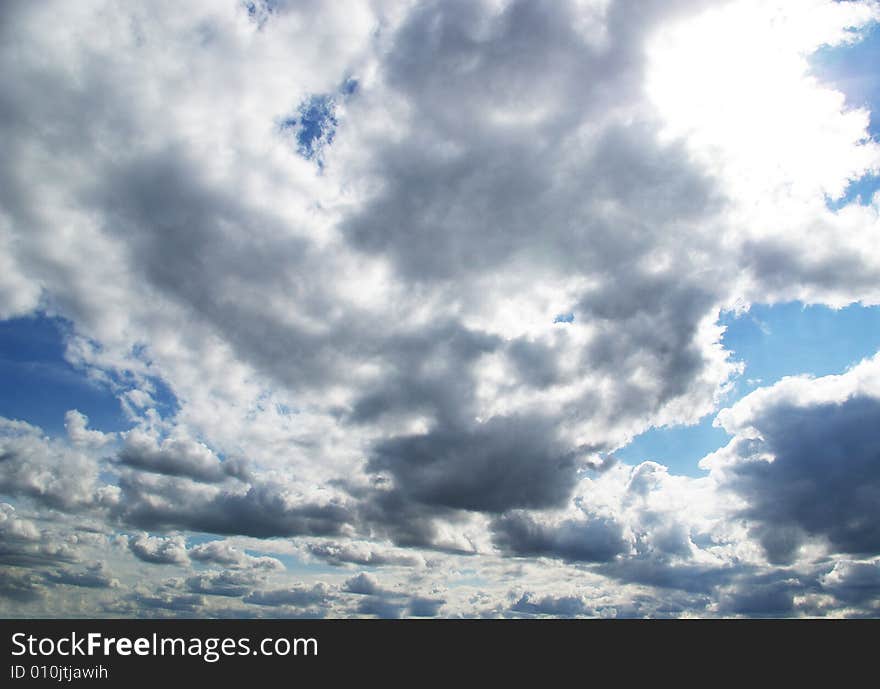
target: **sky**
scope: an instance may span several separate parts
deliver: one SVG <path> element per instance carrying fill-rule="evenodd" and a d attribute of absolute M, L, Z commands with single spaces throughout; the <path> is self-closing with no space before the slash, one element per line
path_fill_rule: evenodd
<path fill-rule="evenodd" d="M 330 3 L 284 0 L 125 3 L 3 2 L 0 32 L 0 615 L 15 617 L 877 617 L 880 608 L 880 230 L 880 2 L 823 0 L 379 0 Z"/>

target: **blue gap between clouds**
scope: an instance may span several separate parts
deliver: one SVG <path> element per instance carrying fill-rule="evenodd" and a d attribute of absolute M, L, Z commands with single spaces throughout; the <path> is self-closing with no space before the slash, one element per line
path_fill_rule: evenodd
<path fill-rule="evenodd" d="M 758 387 L 769 386 L 786 376 L 808 373 L 817 376 L 843 373 L 850 366 L 880 350 L 880 307 L 866 307 L 854 305 L 838 310 L 823 306 L 805 306 L 796 302 L 770 306 L 756 305 L 748 312 L 737 317 L 731 313 L 722 314 L 721 321 L 727 328 L 722 340 L 725 348 L 733 352 L 733 360 L 746 362 L 745 370 L 723 402 L 723 406 L 729 406 Z M 698 461 L 707 454 L 725 445 L 731 439 L 724 430 L 712 426 L 715 414 L 709 414 L 694 426 L 651 429 L 637 437 L 628 445 L 613 454 L 620 460 L 631 463 L 653 460 L 668 466 L 672 473 L 694 476 L 705 475 L 697 466 Z"/>
<path fill-rule="evenodd" d="M 107 432 L 126 430 L 133 426 L 125 416 L 118 399 L 109 386 L 88 377 L 85 372 L 71 365 L 64 357 L 65 337 L 72 327 L 63 319 L 40 315 L 0 321 L 0 416 L 25 421 L 39 427 L 50 436 L 65 436 L 64 419 L 65 412 L 74 408 L 89 417 L 89 427 Z M 178 405 L 175 396 L 160 380 L 153 378 L 150 382 L 155 386 L 154 398 L 158 412 L 168 416 L 176 412 Z M 125 383 L 117 378 L 116 383 Z"/>
<path fill-rule="evenodd" d="M 306 99 L 298 106 L 296 115 L 283 119 L 280 124 L 281 131 L 293 132 L 297 143 L 297 152 L 306 159 L 315 161 L 319 168 L 323 167 L 322 153 L 325 148 L 333 143 L 338 123 L 336 112 L 337 105 L 336 94 L 315 94 Z M 360 85 L 357 79 L 349 77 L 339 86 L 338 93 L 344 99 L 353 96 Z"/>

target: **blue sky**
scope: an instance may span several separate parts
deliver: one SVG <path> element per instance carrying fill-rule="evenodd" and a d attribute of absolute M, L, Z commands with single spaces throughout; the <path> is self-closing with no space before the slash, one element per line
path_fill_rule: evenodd
<path fill-rule="evenodd" d="M 85 370 L 73 366 L 65 356 L 66 339 L 72 326 L 61 318 L 37 315 L 0 321 L 0 415 L 17 420 L 23 420 L 40 427 L 52 436 L 64 435 L 64 415 L 67 410 L 76 409 L 88 417 L 91 427 L 107 432 L 126 430 L 134 424 L 125 416 L 117 394 L 131 388 L 118 379 L 113 387 L 106 381 L 89 376 Z M 168 388 L 160 379 L 152 378 L 148 381 L 154 389 L 152 394 L 161 413 L 172 413 L 178 404 Z"/>
<path fill-rule="evenodd" d="M 128 427 L 117 397 L 103 384 L 90 379 L 84 372 L 73 367 L 64 357 L 64 331 L 70 327 L 64 321 L 40 316 L 0 321 L 0 370 L 2 377 L 0 388 L 0 416 L 27 421 L 54 435 L 64 434 L 64 413 L 74 407 L 88 416 L 93 426 L 108 431 L 118 430 Z"/>

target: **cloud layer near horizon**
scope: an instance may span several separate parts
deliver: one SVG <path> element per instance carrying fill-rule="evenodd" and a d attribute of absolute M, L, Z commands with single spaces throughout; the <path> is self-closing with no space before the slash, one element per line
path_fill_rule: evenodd
<path fill-rule="evenodd" d="M 0 561 L 0 605 L 8 614 L 221 615 L 714 615 L 877 614 L 880 482 L 880 358 L 868 359 L 838 377 L 786 379 L 719 410 L 742 365 L 721 344 L 720 313 L 789 299 L 834 306 L 880 303 L 880 224 L 877 204 L 828 208 L 852 180 L 880 168 L 880 147 L 868 137 L 869 114 L 811 76 L 807 59 L 818 47 L 853 41 L 880 13 L 875 2 L 650 1 L 218 2 L 120 4 L 4 2 L 0 33 L 0 318 L 39 314 L 68 320 L 67 359 L 118 394 L 132 429 L 105 433 L 72 408 L 61 439 L 22 421 L 0 419 Z M 731 443 L 704 459 L 705 478 L 675 476 L 657 462 L 619 464 L 613 453 L 651 427 L 690 423 L 718 411 Z M 173 392 L 178 408 L 160 412 L 156 380 Z"/>

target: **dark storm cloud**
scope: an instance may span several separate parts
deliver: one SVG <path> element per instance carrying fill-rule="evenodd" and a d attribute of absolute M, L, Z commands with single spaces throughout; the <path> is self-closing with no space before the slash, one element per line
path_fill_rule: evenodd
<path fill-rule="evenodd" d="M 794 594 L 804 592 L 801 582 L 794 580 L 760 583 L 756 581 L 749 581 L 733 594 L 722 597 L 720 609 L 723 613 L 756 617 L 784 617 L 790 615 L 794 608 Z"/>
<path fill-rule="evenodd" d="M 760 439 L 737 439 L 732 451 L 742 460 L 731 466 L 727 486 L 742 496 L 749 504 L 743 515 L 756 522 L 755 530 L 771 562 L 789 562 L 807 536 L 827 538 L 833 551 L 857 554 L 875 554 L 880 552 L 880 523 L 876 518 L 880 497 L 880 437 L 876 432 L 880 419 L 880 402 L 875 398 L 855 395 L 840 403 L 800 406 L 784 402 L 771 406 L 750 422 L 760 434 Z M 760 453 L 771 453 L 775 458 L 771 463 L 755 457 Z"/>
<path fill-rule="evenodd" d="M 634 97 L 641 85 L 642 35 L 658 17 L 660 4 L 641 3 L 634 15 L 629 2 L 611 3 L 607 24 L 610 39 L 602 49 L 583 40 L 574 8 L 558 3 L 510 2 L 498 16 L 477 3 L 423 3 L 413 11 L 398 32 L 387 60 L 390 86 L 406 95 L 417 111 L 415 130 L 400 143 L 387 142 L 378 163 L 385 182 L 382 193 L 345 225 L 357 247 L 394 256 L 398 270 L 410 280 L 452 279 L 494 268 L 527 249 L 530 262 L 550 261 L 560 268 L 608 267 L 632 260 L 662 236 L 657 231 L 668 219 L 705 215 L 712 186 L 690 163 L 682 150 L 657 146 L 653 130 L 640 124 L 605 132 L 595 147 L 583 149 L 567 137 L 595 111 Z M 602 212 L 603 201 L 615 201 L 631 211 L 612 219 Z M 485 113 L 510 113 L 511 123 L 499 124 Z M 458 155 L 449 156 L 443 144 L 460 146 Z M 576 164 L 569 159 L 572 147 L 582 154 Z M 663 15 L 674 12 L 673 3 L 663 3 Z M 639 209 L 650 209 L 650 227 Z M 529 121 L 530 112 L 550 113 Z"/>
<path fill-rule="evenodd" d="M 869 609 L 873 604 L 875 612 L 880 598 L 880 561 L 875 560 L 866 562 L 843 561 L 836 563 L 832 570 L 820 578 L 822 590 L 835 596 L 838 600 L 847 605 L 864 606 Z"/>
<path fill-rule="evenodd" d="M 115 515 L 126 524 L 150 530 L 185 529 L 223 535 L 241 535 L 265 538 L 277 536 L 310 535 L 336 535 L 352 518 L 350 511 L 342 504 L 331 502 L 320 504 L 291 504 L 283 486 L 273 483 L 263 482 L 249 486 L 245 493 L 220 490 L 200 491 L 177 481 L 166 480 L 146 482 L 136 477 L 128 477 L 121 481 L 122 499 Z"/>
<path fill-rule="evenodd" d="M 349 488 L 350 492 L 358 498 L 358 522 L 368 528 L 370 536 L 390 539 L 396 546 L 409 547 L 435 547 L 438 534 L 436 519 L 441 517 L 454 523 L 458 517 L 453 510 L 445 508 L 430 508 L 409 499 L 383 481 L 378 489 L 366 490 L 359 488 Z"/>
<path fill-rule="evenodd" d="M 419 435 L 401 436 L 380 442 L 376 447 L 368 465 L 370 472 L 388 472 L 393 476 L 397 490 L 411 500 L 431 506 L 491 512 L 499 512 L 518 507 L 542 508 L 561 505 L 570 496 L 578 467 L 578 457 L 555 439 L 553 425 L 545 418 L 523 416 L 519 417 L 497 417 L 468 429 L 443 428 Z"/>
<path fill-rule="evenodd" d="M 633 270 L 620 275 L 610 276 L 600 287 L 585 294 L 577 309 L 578 315 L 597 325 L 599 333 L 583 354 L 583 364 L 625 371 L 642 364 L 649 367 L 659 386 L 647 396 L 644 387 L 639 387 L 632 398 L 625 393 L 619 396 L 620 413 L 630 414 L 641 405 L 646 412 L 668 400 L 684 394 L 705 366 L 704 355 L 696 338 L 697 328 L 717 298 L 710 285 L 691 282 L 679 275 L 651 275 L 646 271 Z"/>
<path fill-rule="evenodd" d="M 371 342 L 369 333 L 364 333 L 366 340 L 361 343 L 361 348 L 369 352 L 376 347 L 375 356 L 387 357 L 389 371 L 380 382 L 365 389 L 355 402 L 346 420 L 360 424 L 379 421 L 384 414 L 415 411 L 432 414 L 446 423 L 461 423 L 472 409 L 474 392 L 472 368 L 482 355 L 496 350 L 501 344 L 501 338 L 468 328 L 453 320 L 443 320 L 411 332 L 393 334 Z"/>
<path fill-rule="evenodd" d="M 522 381 L 529 385 L 539 388 L 544 388 L 562 382 L 561 374 L 557 363 L 555 350 L 551 346 L 536 342 L 532 342 L 524 338 L 517 338 L 508 345 L 506 352 L 513 362 Z"/>
<path fill-rule="evenodd" d="M 623 536 L 622 526 L 611 519 L 596 517 L 587 517 L 580 520 L 568 519 L 556 525 L 547 524 L 523 512 L 515 512 L 498 517 L 492 522 L 493 540 L 506 554 L 522 557 L 550 557 L 572 562 L 608 562 L 629 548 Z"/>

